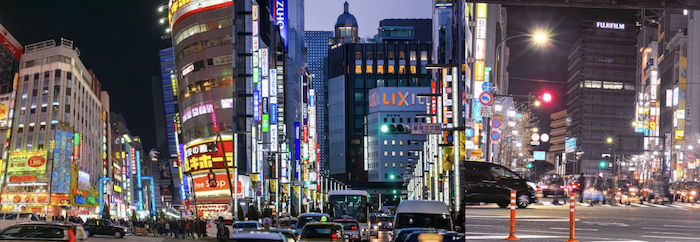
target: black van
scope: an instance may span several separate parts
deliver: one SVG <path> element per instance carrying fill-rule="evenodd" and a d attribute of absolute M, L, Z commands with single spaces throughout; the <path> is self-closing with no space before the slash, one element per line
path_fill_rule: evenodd
<path fill-rule="evenodd" d="M 464 188 L 466 193 L 465 200 L 467 203 L 474 202 L 495 203 L 504 208 L 508 207 L 510 203 L 510 190 L 516 190 L 517 194 L 516 205 L 520 208 L 524 208 L 533 203 L 537 203 L 538 199 L 533 188 L 528 185 L 527 181 L 506 167 L 492 163 L 473 161 L 467 161 L 465 164 L 465 169 L 462 175 L 466 181 Z"/>

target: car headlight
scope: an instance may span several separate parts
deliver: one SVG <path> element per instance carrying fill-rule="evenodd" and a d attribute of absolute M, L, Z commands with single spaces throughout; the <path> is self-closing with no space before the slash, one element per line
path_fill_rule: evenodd
<path fill-rule="evenodd" d="M 692 196 L 696 195 L 696 191 L 691 191 L 691 195 L 694 195 Z"/>
<path fill-rule="evenodd" d="M 375 229 L 376 229 L 379 227 L 377 226 L 372 227 Z"/>

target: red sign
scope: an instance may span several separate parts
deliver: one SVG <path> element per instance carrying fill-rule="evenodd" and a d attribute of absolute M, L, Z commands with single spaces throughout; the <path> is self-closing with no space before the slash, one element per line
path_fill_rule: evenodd
<path fill-rule="evenodd" d="M 41 156 L 33 156 L 29 158 L 27 164 L 31 167 L 38 167 L 43 166 L 46 162 L 45 158 Z"/>
<path fill-rule="evenodd" d="M 207 176 L 200 176 L 193 178 L 194 187 L 194 191 L 197 193 L 201 192 L 214 191 L 222 191 L 222 193 L 229 193 L 229 184 L 226 180 L 226 176 L 217 176 L 217 187 L 210 187 L 209 181 Z M 241 181 L 237 181 L 238 184 L 237 189 L 237 194 L 242 194 L 242 185 Z"/>
<path fill-rule="evenodd" d="M 34 182 L 37 180 L 36 176 L 32 175 L 23 175 L 21 176 L 10 176 L 10 182 Z"/>
<path fill-rule="evenodd" d="M 308 143 L 308 126 L 303 126 L 302 133 L 303 142 Z"/>
<path fill-rule="evenodd" d="M 21 59 L 22 51 L 23 53 L 23 48 L 21 44 L 9 33 L 5 27 L 0 24 L 0 43 L 10 52 L 18 59 Z"/>

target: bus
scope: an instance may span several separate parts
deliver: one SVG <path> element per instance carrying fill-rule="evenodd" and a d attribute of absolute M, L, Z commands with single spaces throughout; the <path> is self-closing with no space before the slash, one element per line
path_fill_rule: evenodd
<path fill-rule="evenodd" d="M 370 225 L 369 215 L 371 209 L 370 196 L 368 192 L 360 190 L 333 190 L 328 192 L 328 201 L 326 210 L 333 220 L 338 219 L 344 219 L 344 218 L 357 220 L 360 225 L 362 241 L 370 241 L 370 235 L 369 231 Z"/>

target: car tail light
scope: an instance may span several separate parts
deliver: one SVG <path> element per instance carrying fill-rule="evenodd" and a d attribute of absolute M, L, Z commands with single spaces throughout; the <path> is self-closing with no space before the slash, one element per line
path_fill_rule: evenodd
<path fill-rule="evenodd" d="M 338 237 L 338 235 L 336 234 L 332 234 L 332 240 L 336 240 Z"/>
<path fill-rule="evenodd" d="M 548 185 L 542 185 L 541 188 L 543 189 L 547 189 L 548 187 Z"/>
<path fill-rule="evenodd" d="M 357 230 L 357 227 L 355 226 L 351 226 L 351 230 L 354 230 L 352 231 Z"/>

